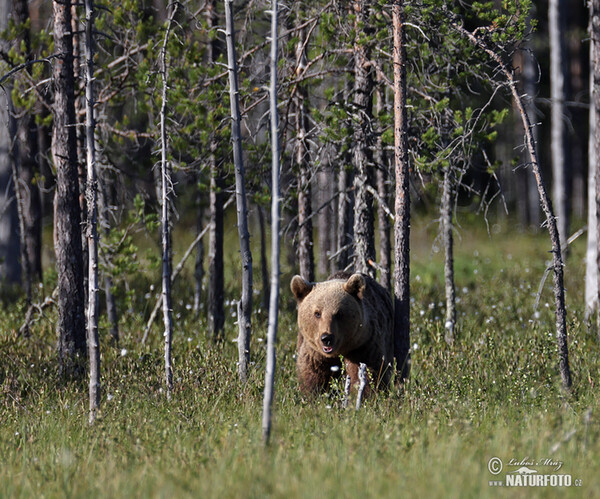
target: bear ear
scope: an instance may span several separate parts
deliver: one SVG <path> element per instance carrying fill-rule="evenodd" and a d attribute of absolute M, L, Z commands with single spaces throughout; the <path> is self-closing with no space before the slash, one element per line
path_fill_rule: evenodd
<path fill-rule="evenodd" d="M 300 276 L 296 275 L 292 278 L 290 286 L 293 293 L 298 303 L 300 303 L 310 292 L 313 289 L 314 285 L 310 283 Z"/>
<path fill-rule="evenodd" d="M 343 286 L 344 290 L 351 295 L 356 297 L 360 300 L 363 300 L 364 291 L 366 287 L 366 282 L 364 278 L 361 274 L 353 274 Z"/>

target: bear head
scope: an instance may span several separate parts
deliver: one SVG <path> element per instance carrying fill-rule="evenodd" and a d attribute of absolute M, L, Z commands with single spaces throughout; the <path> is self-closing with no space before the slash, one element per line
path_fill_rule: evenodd
<path fill-rule="evenodd" d="M 291 289 L 297 301 L 298 309 L 298 324 L 300 335 L 312 350 L 330 358 L 346 354 L 361 346 L 369 340 L 367 330 L 363 327 L 364 315 L 362 302 L 367 282 L 361 274 L 354 274 L 347 279 L 335 279 L 318 283 L 311 283 L 296 275 L 291 282 Z"/>

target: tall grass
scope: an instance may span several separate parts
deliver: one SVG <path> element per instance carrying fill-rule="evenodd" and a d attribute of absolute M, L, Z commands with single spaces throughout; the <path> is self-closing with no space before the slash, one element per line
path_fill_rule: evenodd
<path fill-rule="evenodd" d="M 488 497 L 525 495 L 555 496 L 555 488 L 508 489 L 488 485 L 516 468 L 509 459 L 541 462 L 546 459 L 563 462 L 559 472 L 548 466 L 530 466 L 540 473 L 565 473 L 582 482 L 561 493 L 589 497 L 599 494 L 599 344 L 583 322 L 583 240 L 575 242 L 566 270 L 571 363 L 575 385 L 573 396 L 566 396 L 560 389 L 549 278 L 536 311 L 533 307 L 550 248 L 545 237 L 500 230 L 490 237 L 484 231 L 470 228 L 456 244 L 456 277 L 459 295 L 457 340 L 451 348 L 444 342 L 442 254 L 432 250 L 433 229 L 420 230 L 415 222 L 412 255 L 412 374 L 409 386 L 369 398 L 359 411 L 342 409 L 342 386 L 334 385 L 329 393 L 314 400 L 304 400 L 297 391 L 294 358 L 296 332 L 294 303 L 284 283 L 279 338 L 272 446 L 263 448 L 260 425 L 266 328 L 265 311 L 255 313 L 250 381 L 242 386 L 237 379 L 235 337 L 236 255 L 231 253 L 225 343 L 212 345 L 204 319 L 196 320 L 186 305 L 191 302 L 189 280 L 175 287 L 174 388 L 172 401 L 167 402 L 163 384 L 161 335 L 157 324 L 147 345 L 139 344 L 145 317 L 138 311 L 154 278 L 150 272 L 139 277 L 134 304 L 137 313 L 123 317 L 121 346 L 108 347 L 108 331 L 102 331 L 103 398 L 97 424 L 87 426 L 86 382 L 65 384 L 57 377 L 52 312 L 32 328 L 32 338 L 19 338 L 16 332 L 23 316 L 22 303 L 5 304 L 0 314 L 0 497 Z M 504 471 L 496 477 L 488 471 L 488 461 L 497 456 L 504 462 Z M 184 248 L 187 234 L 175 239 Z"/>

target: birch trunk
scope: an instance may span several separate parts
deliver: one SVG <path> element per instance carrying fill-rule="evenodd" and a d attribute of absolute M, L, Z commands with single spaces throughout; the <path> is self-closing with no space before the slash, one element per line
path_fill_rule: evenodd
<path fill-rule="evenodd" d="M 96 162 L 95 127 L 94 109 L 95 97 L 93 85 L 94 79 L 94 68 L 93 64 L 94 48 L 94 5 L 93 0 L 85 0 L 85 61 L 86 141 L 87 176 L 86 187 L 87 215 L 87 225 L 86 229 L 88 252 L 88 295 L 87 318 L 87 337 L 89 364 L 89 424 L 94 423 L 100 403 L 100 354 L 98 333 L 99 309 L 98 236 L 97 226 L 98 200 L 98 194 Z"/>
<path fill-rule="evenodd" d="M 409 164 L 407 134 L 407 119 L 406 104 L 407 100 L 406 79 L 406 55 L 404 23 L 404 0 L 395 0 L 392 6 L 393 26 L 394 105 L 395 169 L 395 207 L 394 236 L 395 242 L 394 255 L 394 354 L 396 361 L 397 376 L 400 381 L 408 380 L 410 373 L 410 254 L 410 203 L 409 180 Z"/>
<path fill-rule="evenodd" d="M 172 316 L 171 291 L 171 245 L 170 208 L 172 187 L 171 166 L 167 156 L 167 137 L 166 126 L 168 75 L 167 46 L 178 4 L 174 3 L 169 9 L 171 10 L 160 54 L 160 69 L 162 80 L 162 94 L 160 114 L 161 174 L 161 227 L 162 265 L 162 299 L 165 347 L 164 352 L 165 377 L 167 392 L 167 397 L 170 401 L 173 385 L 172 350 L 173 321 Z"/>
<path fill-rule="evenodd" d="M 238 344 L 239 362 L 238 371 L 242 381 L 246 383 L 249 359 L 249 347 L 251 331 L 252 291 L 252 257 L 250 249 L 247 214 L 247 204 L 245 188 L 245 176 L 242 152 L 241 133 L 241 118 L 240 114 L 236 55 L 234 39 L 233 6 L 233 0 L 225 0 L 226 35 L 230 92 L 230 100 L 232 123 L 232 133 L 236 186 L 236 198 L 238 230 L 242 262 L 242 295 L 238 307 L 238 321 L 239 327 Z"/>
<path fill-rule="evenodd" d="M 267 340 L 267 358 L 263 407 L 262 435 L 264 444 L 269 443 L 271 433 L 272 405 L 274 393 L 274 382 L 276 362 L 276 356 L 275 345 L 277 336 L 278 322 L 280 242 L 279 233 L 280 218 L 279 207 L 280 202 L 279 183 L 279 128 L 277 108 L 277 64 L 278 60 L 277 51 L 278 30 L 277 25 L 277 0 L 273 0 L 271 10 L 272 21 L 271 25 L 270 100 L 272 161 L 272 189 L 271 212 L 272 225 L 271 240 L 271 256 L 272 260 L 271 271 L 270 299 Z"/>
<path fill-rule="evenodd" d="M 379 257 L 380 275 L 379 282 L 386 290 L 391 291 L 391 247 L 390 232 L 391 226 L 389 218 L 384 206 L 388 199 L 388 159 L 384 149 L 381 136 L 382 131 L 380 127 L 378 131 L 374 155 L 376 164 L 376 185 L 379 198 L 377 210 L 377 215 L 379 238 Z M 383 112 L 383 91 L 380 85 L 376 90 L 376 112 L 378 116 Z"/>

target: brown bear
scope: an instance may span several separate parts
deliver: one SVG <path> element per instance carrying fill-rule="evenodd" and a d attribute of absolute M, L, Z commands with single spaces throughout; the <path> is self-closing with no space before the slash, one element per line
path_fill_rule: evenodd
<path fill-rule="evenodd" d="M 305 393 L 312 393 L 324 390 L 332 377 L 338 375 L 341 364 L 340 355 L 344 358 L 345 368 L 353 386 L 358 381 L 359 363 L 364 363 L 369 368 L 370 388 L 387 387 L 391 378 L 393 357 L 393 308 L 391 299 L 387 291 L 369 276 L 358 273 L 352 274 L 342 272 L 332 275 L 326 282 L 310 283 L 297 274 L 291 281 L 291 289 L 297 301 L 298 315 L 297 370 L 301 390 Z"/>

